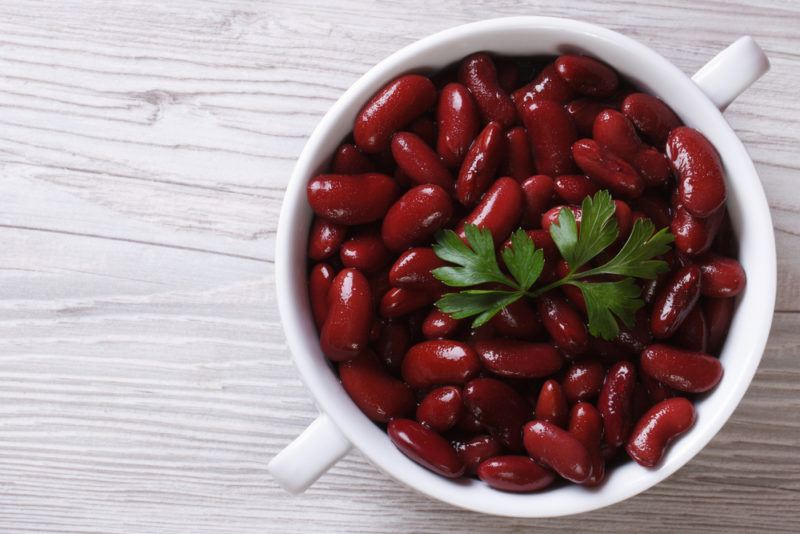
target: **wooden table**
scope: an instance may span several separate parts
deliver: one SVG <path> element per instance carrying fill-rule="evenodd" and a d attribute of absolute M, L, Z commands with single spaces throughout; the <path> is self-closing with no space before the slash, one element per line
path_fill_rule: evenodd
<path fill-rule="evenodd" d="M 14 0 L 0 4 L 0 466 L 0 530 L 92 533 L 421 532 L 551 529 L 573 531 L 796 531 L 800 528 L 800 371 L 800 207 L 799 4 L 789 1 L 721 2 L 717 1 L 529 3 L 498 1 L 313 2 L 309 0 L 144 2 Z M 386 478 L 354 451 L 302 496 L 291 497 L 280 490 L 266 471 L 267 461 L 303 429 L 318 413 L 290 361 L 275 305 L 273 281 L 273 243 L 282 194 L 294 162 L 316 122 L 349 85 L 377 61 L 413 40 L 456 24 L 493 16 L 546 13 L 600 23 L 640 39 L 690 73 L 740 35 L 752 34 L 771 56 L 772 70 L 732 105 L 726 115 L 752 154 L 770 199 L 778 243 L 779 293 L 771 339 L 756 379 L 738 410 L 712 444 L 669 480 L 623 504 L 573 518 L 533 521 L 500 519 L 464 512 L 424 498 Z"/>

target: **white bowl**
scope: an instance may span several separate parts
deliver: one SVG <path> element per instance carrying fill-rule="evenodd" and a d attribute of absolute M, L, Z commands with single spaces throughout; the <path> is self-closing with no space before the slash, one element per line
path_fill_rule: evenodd
<path fill-rule="evenodd" d="M 716 57 L 691 79 L 654 51 L 632 39 L 599 26 L 573 20 L 538 17 L 515 17 L 483 21 L 456 27 L 419 40 L 383 60 L 364 75 L 334 104 L 310 137 L 296 165 L 285 196 L 278 229 L 275 258 L 278 302 L 286 337 L 296 365 L 323 414 L 301 436 L 270 462 L 270 471 L 283 487 L 294 493 L 302 491 L 353 446 L 357 447 L 371 462 L 398 481 L 430 497 L 473 511 L 513 517 L 548 517 L 579 513 L 616 503 L 648 489 L 681 468 L 711 440 L 734 411 L 752 379 L 765 347 L 773 315 L 776 281 L 776 261 L 773 228 L 765 195 L 751 160 L 744 147 L 719 111 L 768 69 L 768 60 L 752 39 L 744 37 Z M 694 427 L 672 445 L 659 467 L 650 470 L 630 461 L 611 470 L 604 485 L 593 491 L 573 484 L 533 494 L 510 494 L 497 491 L 476 480 L 450 480 L 435 474 L 414 463 L 393 446 L 385 432 L 370 421 L 349 398 L 322 353 L 310 311 L 306 277 L 306 245 L 312 213 L 306 199 L 307 180 L 324 169 L 336 147 L 350 132 L 356 113 L 375 91 L 400 74 L 411 72 L 430 73 L 478 50 L 508 55 L 587 53 L 609 64 L 643 90 L 662 98 L 686 124 L 703 132 L 719 151 L 727 174 L 728 206 L 740 246 L 740 260 L 748 275 L 748 285 L 742 295 L 721 357 L 725 373 L 718 387 L 697 402 L 697 421 Z"/>

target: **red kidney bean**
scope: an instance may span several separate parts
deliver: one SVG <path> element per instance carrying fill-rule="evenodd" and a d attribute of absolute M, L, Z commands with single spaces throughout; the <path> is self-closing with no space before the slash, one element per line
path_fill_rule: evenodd
<path fill-rule="evenodd" d="M 609 96 L 617 89 L 619 80 L 615 72 L 604 64 L 588 56 L 570 55 L 563 55 L 556 59 L 555 64 L 558 73 L 567 83 L 571 87 L 578 93 L 590 96 Z"/>
<path fill-rule="evenodd" d="M 481 463 L 477 471 L 478 477 L 491 487 L 499 490 L 518 493 L 527 493 L 541 490 L 550 485 L 555 479 L 554 474 L 549 470 L 542 467 L 529 457 L 518 455 L 504 455 L 490 458 Z"/>
<path fill-rule="evenodd" d="M 597 397 L 603 385 L 605 374 L 603 366 L 599 361 L 590 359 L 573 363 L 566 371 L 562 380 L 561 384 L 565 397 L 570 404 L 574 404 L 579 402 L 590 401 Z"/>
<path fill-rule="evenodd" d="M 589 98 L 581 98 L 568 103 L 564 108 L 574 121 L 578 135 L 585 137 L 590 137 L 593 135 L 592 130 L 595 119 L 600 112 L 611 107 L 609 104 Z"/>
<path fill-rule="evenodd" d="M 660 197 L 656 196 L 651 193 L 646 193 L 634 201 L 635 208 L 645 213 L 645 215 L 653 221 L 657 229 L 665 228 L 670 226 L 672 219 L 671 209 L 668 203 Z"/>
<path fill-rule="evenodd" d="M 315 260 L 321 260 L 332 256 L 339 248 L 346 237 L 347 231 L 347 227 L 321 217 L 315 217 L 309 235 L 308 251 L 307 253 L 310 259 Z"/>
<path fill-rule="evenodd" d="M 456 233 L 465 240 L 464 228 L 466 224 L 473 224 L 481 228 L 487 229 L 491 232 L 496 246 L 502 243 L 510 234 L 518 224 L 522 214 L 522 191 L 520 186 L 513 178 L 503 177 L 495 181 L 472 212 L 457 226 Z"/>
<path fill-rule="evenodd" d="M 412 387 L 416 389 L 429 387 L 442 384 L 464 384 L 475 376 L 480 369 L 480 361 L 475 351 L 467 344 L 455 341 L 445 340 L 429 340 L 417 344 L 411 347 L 404 357 L 402 368 L 402 374 L 405 381 Z"/>
<path fill-rule="evenodd" d="M 371 352 L 367 351 L 357 358 L 339 363 L 339 375 L 344 389 L 363 413 L 373 421 L 386 422 L 397 417 L 403 417 L 414 411 L 415 401 L 412 391 L 406 384 L 390 375 L 379 363 Z"/>
<path fill-rule="evenodd" d="M 699 131 L 686 127 L 678 127 L 671 131 L 667 139 L 666 153 L 678 176 L 678 195 L 684 208 L 696 217 L 705 218 L 721 208 L 726 198 L 726 189 L 721 161 L 717 152 L 711 143 Z"/>
<path fill-rule="evenodd" d="M 433 149 L 428 146 L 423 139 L 413 133 L 405 132 L 399 132 L 393 136 L 391 143 L 392 154 L 398 166 L 408 177 L 414 185 L 434 184 L 446 190 L 452 190 L 454 182 L 450 172 Z"/>
<path fill-rule="evenodd" d="M 461 165 L 455 187 L 456 198 L 463 205 L 469 207 L 474 206 L 491 183 L 499 166 L 504 147 L 503 129 L 498 122 L 490 122 L 480 133 L 470 147 Z"/>
<path fill-rule="evenodd" d="M 587 176 L 578 174 L 579 175 L 565 175 L 559 176 L 554 179 L 554 188 L 556 195 L 566 202 L 572 204 L 580 204 L 585 197 L 594 195 L 599 189 L 595 183 L 590 180 Z"/>
<path fill-rule="evenodd" d="M 655 379 L 676 390 L 691 393 L 700 393 L 708 391 L 718 384 L 722 377 L 722 367 L 719 360 L 705 353 L 689 351 L 662 344 L 648 346 L 641 356 L 642 371 Z"/>
<path fill-rule="evenodd" d="M 519 69 L 517 64 L 514 60 L 504 59 L 500 59 L 496 61 L 497 77 L 500 87 L 507 93 L 509 93 L 519 85 Z"/>
<path fill-rule="evenodd" d="M 444 386 L 435 389 L 428 393 L 422 400 L 417 408 L 416 415 L 417 421 L 437 432 L 442 433 L 447 431 L 454 427 L 461 415 L 463 407 L 462 402 L 462 394 L 459 388 L 452 386 Z"/>
<path fill-rule="evenodd" d="M 505 446 L 514 451 L 522 450 L 522 425 L 531 418 L 531 410 L 529 404 L 523 397 L 507 384 L 499 380 L 488 378 L 477 378 L 467 383 L 463 391 L 464 404 L 469 411 L 480 421 L 481 425 L 491 434 L 499 439 Z"/>
<path fill-rule="evenodd" d="M 670 175 L 670 168 L 669 163 L 665 156 L 656 150 L 643 144 L 631 122 L 621 113 L 611 109 L 607 109 L 598 114 L 593 125 L 593 139 L 602 147 L 612 152 L 626 161 L 636 170 L 649 186 L 659 186 L 665 184 Z"/>
<path fill-rule="evenodd" d="M 574 306 L 585 316 L 587 315 L 587 309 L 585 300 L 581 291 L 579 288 L 571 285 L 565 285 L 560 288 L 561 291 Z M 569 274 L 570 268 L 566 260 L 561 259 L 556 264 L 555 271 L 559 278 L 564 278 Z M 578 269 L 578 273 L 589 269 L 585 266 Z"/>
<path fill-rule="evenodd" d="M 675 247 L 686 254 L 695 255 L 703 253 L 709 249 L 718 230 L 723 215 L 722 210 L 705 219 L 696 218 L 680 205 L 675 211 L 675 215 L 670 224 L 670 230 L 675 237 Z"/>
<path fill-rule="evenodd" d="M 652 406 L 647 388 L 639 381 L 635 384 L 631 407 L 632 405 L 631 414 L 631 420 L 635 422 Z"/>
<path fill-rule="evenodd" d="M 505 135 L 506 141 L 506 154 L 501 166 L 501 174 L 513 177 L 517 181 L 521 182 L 527 178 L 532 174 L 533 167 L 533 163 L 528 135 L 525 129 L 521 127 L 516 127 L 507 131 Z"/>
<path fill-rule="evenodd" d="M 433 84 L 427 77 L 411 74 L 398 77 L 386 85 L 373 96 L 358 113 L 353 126 L 353 136 L 358 147 L 366 153 L 377 153 L 388 148 L 392 135 L 420 116 L 436 102 L 436 90 Z"/>
<path fill-rule="evenodd" d="M 328 312 L 320 333 L 320 343 L 323 351 L 328 358 L 335 361 L 341 361 L 356 357 L 366 348 L 372 324 L 372 298 L 368 281 L 357 269 L 347 268 L 339 272 L 334 278 L 328 293 Z"/>
<path fill-rule="evenodd" d="M 458 456 L 453 448 L 443 437 L 413 420 L 405 419 L 395 419 L 388 423 L 387 432 L 394 445 L 407 456 L 420 465 L 440 475 L 450 478 L 457 478 L 464 474 L 465 466 L 463 462 Z"/>
<path fill-rule="evenodd" d="M 342 263 L 345 267 L 349 267 L 356 268 L 365 273 L 373 273 L 382 269 L 391 259 L 391 255 L 389 251 L 385 246 L 378 230 L 370 228 L 355 235 L 350 238 L 342 244 L 339 250 Z"/>
<path fill-rule="evenodd" d="M 589 403 L 579 401 L 572 409 L 570 413 L 568 431 L 587 449 L 592 465 L 590 477 L 583 484 L 589 487 L 595 487 L 603 481 L 605 472 L 605 461 L 601 449 L 603 426 L 602 417 L 597 409 Z"/>
<path fill-rule="evenodd" d="M 475 436 L 466 441 L 458 443 L 455 447 L 457 453 L 466 466 L 466 472 L 473 475 L 477 474 L 478 467 L 486 459 L 499 455 L 502 451 L 502 447 L 499 441 L 495 437 L 484 434 Z"/>
<path fill-rule="evenodd" d="M 373 306 L 376 310 L 377 309 L 383 296 L 392 288 L 389 283 L 387 271 L 382 271 L 373 275 L 368 279 L 372 296 Z"/>
<path fill-rule="evenodd" d="M 612 194 L 621 196 L 625 198 L 636 198 L 642 195 L 645 184 L 637 172 L 624 160 L 613 153 L 601 147 L 598 143 L 591 139 L 582 139 L 572 144 L 572 153 L 575 162 L 582 171 L 601 187 L 610 190 Z"/>
<path fill-rule="evenodd" d="M 318 263 L 312 269 L 309 276 L 309 293 L 311 304 L 312 314 L 317 328 L 320 329 L 324 323 L 328 309 L 328 293 L 335 275 L 333 268 L 329 265 L 325 263 Z"/>
<path fill-rule="evenodd" d="M 309 203 L 316 214 L 339 224 L 354 225 L 376 221 L 384 216 L 399 194 L 399 188 L 392 178 L 383 174 L 367 173 L 368 174 L 351 175 L 325 174 L 314 177 L 308 184 L 307 195 Z"/>
<path fill-rule="evenodd" d="M 615 208 L 615 217 L 619 230 L 619 236 L 616 242 L 621 243 L 625 241 L 629 235 L 633 225 L 631 208 L 626 202 L 619 200 L 614 200 Z"/>
<path fill-rule="evenodd" d="M 746 283 L 745 272 L 740 263 L 735 259 L 713 254 L 707 254 L 697 259 L 701 274 L 701 294 L 708 297 L 720 298 L 737 296 L 744 288 Z"/>
<path fill-rule="evenodd" d="M 657 146 L 663 147 L 671 130 L 681 125 L 681 122 L 671 109 L 658 98 L 644 93 L 632 93 L 625 98 L 621 106 L 621 111 L 636 127 L 644 136 Z"/>
<path fill-rule="evenodd" d="M 429 184 L 412 188 L 393 204 L 386 214 L 381 229 L 383 240 L 387 247 L 394 252 L 398 252 L 427 239 L 444 226 L 451 218 L 453 211 L 452 203 L 447 192 L 437 185 Z"/>
<path fill-rule="evenodd" d="M 393 286 L 414 290 L 440 292 L 445 289 L 444 284 L 433 276 L 432 270 L 447 265 L 444 261 L 437 257 L 432 249 L 427 247 L 410 248 L 399 256 L 389 271 L 389 283 Z"/>
<path fill-rule="evenodd" d="M 563 357 L 552 345 L 545 343 L 533 343 L 508 339 L 498 339 L 479 341 L 474 344 L 474 348 L 480 357 L 484 367 L 493 373 L 503 376 L 521 378 L 535 378 L 548 376 L 558 371 L 563 363 Z"/>
<path fill-rule="evenodd" d="M 395 374 L 399 374 L 402 362 L 406 352 L 410 345 L 411 339 L 408 324 L 403 321 L 384 321 L 381 325 L 380 332 L 377 340 L 373 344 L 374 349 L 379 359 L 389 371 Z"/>
<path fill-rule="evenodd" d="M 575 436 L 553 424 L 545 421 L 533 421 L 524 425 L 523 433 L 525 449 L 534 460 L 549 467 L 561 476 L 566 479 L 579 484 L 586 482 L 591 475 L 592 461 L 586 448 Z"/>
<path fill-rule="evenodd" d="M 443 88 L 440 94 L 437 109 L 438 135 L 436 146 L 438 153 L 446 165 L 452 168 L 460 165 L 471 144 L 480 131 L 480 120 L 477 108 L 473 99 L 467 88 L 457 83 L 450 83 Z"/>
<path fill-rule="evenodd" d="M 622 445 L 626 440 L 632 424 L 632 403 L 636 379 L 636 372 L 633 363 L 622 361 L 613 365 L 609 370 L 599 396 L 597 404 L 597 408 L 603 418 L 604 432 L 604 441 L 608 447 L 616 448 Z"/>
<path fill-rule="evenodd" d="M 505 129 L 513 125 L 516 121 L 516 111 L 513 103 L 507 93 L 500 87 L 494 62 L 488 54 L 482 52 L 473 54 L 462 60 L 459 70 L 459 81 L 469 89 L 485 122 L 497 122 Z"/>
<path fill-rule="evenodd" d="M 672 335 L 683 322 L 694 307 L 700 295 L 701 277 L 699 268 L 693 265 L 689 265 L 678 270 L 664 287 L 660 291 L 654 303 L 650 322 L 653 335 L 657 338 L 666 338 Z"/>
<path fill-rule="evenodd" d="M 569 115 L 560 103 L 552 101 L 536 99 L 523 107 L 522 118 L 528 133 L 537 173 L 554 176 L 573 173 L 575 169 L 571 148 L 577 137 L 574 125 Z"/>
<path fill-rule="evenodd" d="M 691 402 L 681 396 L 662 401 L 648 410 L 637 423 L 626 446 L 626 453 L 638 463 L 646 467 L 654 467 L 661 460 L 666 448 L 673 439 L 687 430 L 692 426 L 695 420 L 695 412 Z"/>
<path fill-rule="evenodd" d="M 358 174 L 376 172 L 376 165 L 354 145 L 348 143 L 344 143 L 338 148 L 334 154 L 331 166 L 332 173 L 337 174 Z"/>
<path fill-rule="evenodd" d="M 574 206 L 556 206 L 542 215 L 541 222 L 542 229 L 549 231 L 551 225 L 555 223 L 558 224 L 558 219 L 562 209 L 568 208 L 572 211 L 577 224 L 577 227 L 580 228 L 580 223 L 582 219 L 582 211 L 580 207 Z"/>
<path fill-rule="evenodd" d="M 566 103 L 574 97 L 574 91 L 558 73 L 554 64 L 550 64 L 543 69 L 531 82 L 523 86 L 512 93 L 511 98 L 519 110 L 535 99 L 553 100 L 562 104 Z"/>
<path fill-rule="evenodd" d="M 703 310 L 707 320 L 709 334 L 708 335 L 708 351 L 715 354 L 719 353 L 731 322 L 733 314 L 735 302 L 734 298 L 704 298 L 702 301 Z"/>
<path fill-rule="evenodd" d="M 543 175 L 535 175 L 526 179 L 521 183 L 521 187 L 523 194 L 524 211 L 523 216 L 523 224 L 527 227 L 538 227 L 541 223 L 541 216 L 552 201 L 554 197 L 554 182 L 549 176 Z"/>
<path fill-rule="evenodd" d="M 429 312 L 423 323 L 422 328 L 423 336 L 427 339 L 436 339 L 449 338 L 456 334 L 462 324 L 463 320 L 454 319 L 449 315 L 435 308 Z"/>
<path fill-rule="evenodd" d="M 567 402 L 560 384 L 556 380 L 550 379 L 545 382 L 540 389 L 534 412 L 536 420 L 546 421 L 562 428 L 566 428 L 568 421 L 568 409 Z"/>
<path fill-rule="evenodd" d="M 654 379 L 645 373 L 641 373 L 639 378 L 646 391 L 652 406 L 666 399 L 676 396 L 676 392 L 664 384 Z"/>
<path fill-rule="evenodd" d="M 567 301 L 562 298 L 549 293 L 538 298 L 538 309 L 543 325 L 555 342 L 558 347 L 567 352 L 574 355 L 584 353 L 588 348 L 588 332 L 583 319 Z"/>
<path fill-rule="evenodd" d="M 380 315 L 385 318 L 391 318 L 400 317 L 421 309 L 433 303 L 439 296 L 426 291 L 412 290 L 404 288 L 391 288 L 381 299 L 379 306 Z"/>
<path fill-rule="evenodd" d="M 701 306 L 695 305 L 681 325 L 670 339 L 671 343 L 687 350 L 698 352 L 706 352 L 708 340 L 708 330 L 704 314 Z"/>
<path fill-rule="evenodd" d="M 476 435 L 485 431 L 480 422 L 470 411 L 464 411 L 456 425 L 455 429 L 463 435 Z"/>
<path fill-rule="evenodd" d="M 437 123 L 430 116 L 422 116 L 412 122 L 408 127 L 408 131 L 416 135 L 429 147 L 435 146 L 438 135 Z"/>
<path fill-rule="evenodd" d="M 533 340 L 538 338 L 542 331 L 542 325 L 540 320 L 534 309 L 525 300 L 521 299 L 504 308 L 490 320 L 490 322 L 499 335 L 526 340 Z"/>
<path fill-rule="evenodd" d="M 590 337 L 590 349 L 592 353 L 598 356 L 605 365 L 610 365 L 622 360 L 629 360 L 631 357 L 630 351 L 625 347 L 615 341 L 608 341 L 601 338 Z"/>
<path fill-rule="evenodd" d="M 653 335 L 650 329 L 650 324 L 651 318 L 647 308 L 640 308 L 635 315 L 635 322 L 634 327 L 630 328 L 623 324 L 619 324 L 619 332 L 614 342 L 617 346 L 631 353 L 639 354 L 646 346 L 652 342 Z"/>

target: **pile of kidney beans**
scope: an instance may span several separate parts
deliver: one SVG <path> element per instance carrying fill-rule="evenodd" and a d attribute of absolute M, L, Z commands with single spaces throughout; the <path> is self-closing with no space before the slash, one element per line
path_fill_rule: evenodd
<path fill-rule="evenodd" d="M 315 215 L 309 237 L 309 294 L 323 352 L 336 365 L 343 387 L 368 418 L 387 427 L 388 436 L 401 451 L 424 467 L 448 478 L 474 474 L 494 488 L 517 492 L 538 491 L 559 478 L 592 487 L 602 483 L 606 466 L 628 456 L 648 468 L 658 464 L 669 442 L 694 424 L 693 397 L 713 388 L 723 376 L 718 354 L 733 314 L 734 298 L 745 286 L 745 273 L 735 258 L 735 243 L 725 209 L 726 192 L 720 160 L 713 146 L 698 131 L 684 126 L 664 103 L 627 85 L 611 68 L 589 57 L 570 55 L 544 59 L 499 58 L 479 52 L 432 76 L 405 74 L 385 85 L 358 113 L 351 136 L 333 154 L 329 172 L 310 179 L 306 195 Z M 641 281 L 644 302 L 633 328 L 622 327 L 616 339 L 608 341 L 588 335 L 585 304 L 579 290 L 568 285 L 538 299 L 518 301 L 475 330 L 435 309 L 433 302 L 449 289 L 431 275 L 431 270 L 444 264 L 430 249 L 436 231 L 450 227 L 462 236 L 465 222 L 489 229 L 497 246 L 503 246 L 512 231 L 521 226 L 546 254 L 545 270 L 537 284 L 551 282 L 569 270 L 546 230 L 566 206 L 580 219 L 581 199 L 605 188 L 614 196 L 621 244 L 636 219 L 650 218 L 657 228 L 668 227 L 675 237 L 674 248 L 663 257 L 671 270 L 652 281 Z"/>

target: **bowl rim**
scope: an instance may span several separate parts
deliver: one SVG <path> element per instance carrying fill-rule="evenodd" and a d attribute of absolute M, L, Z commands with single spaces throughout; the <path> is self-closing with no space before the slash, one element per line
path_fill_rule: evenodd
<path fill-rule="evenodd" d="M 751 381 L 763 354 L 771 325 L 777 279 L 774 234 L 766 197 L 751 159 L 741 141 L 716 107 L 692 80 L 671 62 L 642 43 L 615 31 L 590 23 L 564 18 L 523 16 L 489 19 L 452 27 L 413 42 L 379 62 L 358 79 L 331 107 L 309 137 L 294 167 L 283 201 L 275 244 L 275 272 L 277 300 L 287 342 L 300 375 L 322 411 L 328 414 L 348 440 L 375 465 L 394 479 L 427 496 L 468 510 L 511 517 L 553 517 L 586 512 L 620 502 L 646 490 L 665 479 L 698 454 L 718 432 L 739 404 Z M 749 334 L 750 347 L 742 374 L 711 419 L 705 422 L 702 433 L 695 427 L 692 444 L 672 452 L 662 465 L 626 485 L 617 485 L 614 491 L 583 490 L 598 498 L 582 499 L 580 503 L 543 509 L 523 506 L 517 495 L 501 493 L 500 498 L 512 504 L 498 504 L 496 499 L 462 498 L 458 492 L 430 477 L 445 480 L 414 464 L 416 470 L 409 467 L 409 461 L 395 449 L 393 454 L 386 450 L 385 440 L 371 439 L 364 423 L 385 434 L 362 414 L 353 415 L 353 405 L 337 382 L 338 392 L 330 387 L 330 369 L 325 365 L 320 365 L 318 339 L 309 340 L 300 326 L 301 321 L 309 321 L 307 303 L 299 302 L 291 291 L 300 277 L 304 286 L 305 268 L 293 268 L 291 257 L 297 250 L 297 241 L 305 245 L 307 236 L 297 234 L 309 225 L 298 224 L 307 214 L 305 187 L 310 175 L 317 171 L 311 165 L 322 144 L 339 118 L 356 97 L 371 87 L 380 87 L 395 75 L 383 74 L 431 47 L 509 28 L 524 30 L 556 30 L 565 32 L 565 43 L 576 34 L 613 42 L 657 66 L 664 78 L 680 85 L 687 98 L 702 108 L 706 117 L 725 139 L 726 153 L 735 152 L 738 158 L 735 176 L 750 176 L 739 188 L 748 188 L 748 217 L 756 214 L 756 226 L 761 235 L 758 254 L 765 261 L 760 273 L 768 275 L 759 281 L 758 294 L 751 295 L 750 315 L 761 313 L 764 318 L 759 330 Z M 727 179 L 731 184 L 731 173 L 726 163 Z"/>

